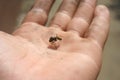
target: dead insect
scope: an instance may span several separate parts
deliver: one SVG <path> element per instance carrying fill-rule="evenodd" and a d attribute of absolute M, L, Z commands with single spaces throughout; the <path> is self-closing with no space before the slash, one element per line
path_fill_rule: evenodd
<path fill-rule="evenodd" d="M 63 39 L 57 36 L 54 37 L 50 37 L 49 42 L 56 42 L 57 40 L 61 40 Z"/>

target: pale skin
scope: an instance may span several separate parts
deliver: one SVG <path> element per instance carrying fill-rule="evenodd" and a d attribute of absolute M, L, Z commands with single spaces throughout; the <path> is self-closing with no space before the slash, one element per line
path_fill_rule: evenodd
<path fill-rule="evenodd" d="M 54 2 L 54 0 L 36 0 L 35 5 L 33 7 L 26 16 L 20 28 L 13 32 L 13 34 L 8 34 L 4 32 L 0 31 L 0 80 L 96 80 L 100 70 L 101 66 L 101 61 L 103 48 L 108 35 L 110 22 L 109 19 L 109 12 L 108 10 L 104 5 L 96 6 L 96 0 L 63 0 L 63 1 L 58 11 L 55 15 L 50 24 L 49 27 L 45 27 L 45 23 L 47 22 L 47 19 L 50 9 Z M 56 50 L 49 46 L 52 44 L 48 41 L 50 37 L 57 34 L 61 39 L 62 37 L 62 40 L 58 42 Z"/>

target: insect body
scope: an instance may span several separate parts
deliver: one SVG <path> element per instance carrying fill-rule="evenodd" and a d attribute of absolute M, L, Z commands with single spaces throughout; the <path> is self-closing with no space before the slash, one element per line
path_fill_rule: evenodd
<path fill-rule="evenodd" d="M 49 38 L 49 40 L 50 44 L 48 48 L 55 49 L 57 49 L 60 45 L 59 41 L 61 41 L 63 39 L 61 38 L 60 37 L 56 35 L 57 36 L 53 36 Z"/>
<path fill-rule="evenodd" d="M 57 36 L 54 37 L 50 37 L 49 42 L 52 42 L 53 43 L 57 41 L 57 40 L 61 40 L 63 39 Z"/>

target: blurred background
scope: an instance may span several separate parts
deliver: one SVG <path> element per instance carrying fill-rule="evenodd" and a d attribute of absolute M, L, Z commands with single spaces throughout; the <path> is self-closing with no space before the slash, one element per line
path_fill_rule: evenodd
<path fill-rule="evenodd" d="M 111 27 L 109 36 L 106 46 L 104 50 L 103 58 L 103 62 L 102 69 L 99 76 L 97 80 L 120 80 L 120 0 L 99 0 L 98 3 L 98 4 L 102 4 L 106 5 L 110 9 L 111 15 Z M 20 27 L 19 26 L 20 24 L 26 14 L 30 9 L 32 5 L 34 2 L 34 0 L 0 0 L 0 30 L 2 31 L 6 31 L 4 32 L 10 33 L 17 28 L 16 26 Z M 50 15 L 50 20 L 51 18 L 55 12 L 56 11 L 55 8 L 58 8 L 59 4 L 60 4 L 61 0 L 56 0 L 56 3 L 53 8 Z"/>

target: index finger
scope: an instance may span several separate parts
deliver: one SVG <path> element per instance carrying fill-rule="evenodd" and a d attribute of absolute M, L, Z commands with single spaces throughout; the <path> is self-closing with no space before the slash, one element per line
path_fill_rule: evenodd
<path fill-rule="evenodd" d="M 97 43 L 99 43 L 97 44 L 101 46 L 99 47 L 103 47 L 106 40 L 109 32 L 110 18 L 110 14 L 108 9 L 104 6 L 98 6 L 95 11 L 95 16 L 91 25 L 87 34 L 86 34 L 88 38 L 92 40 Z"/>

